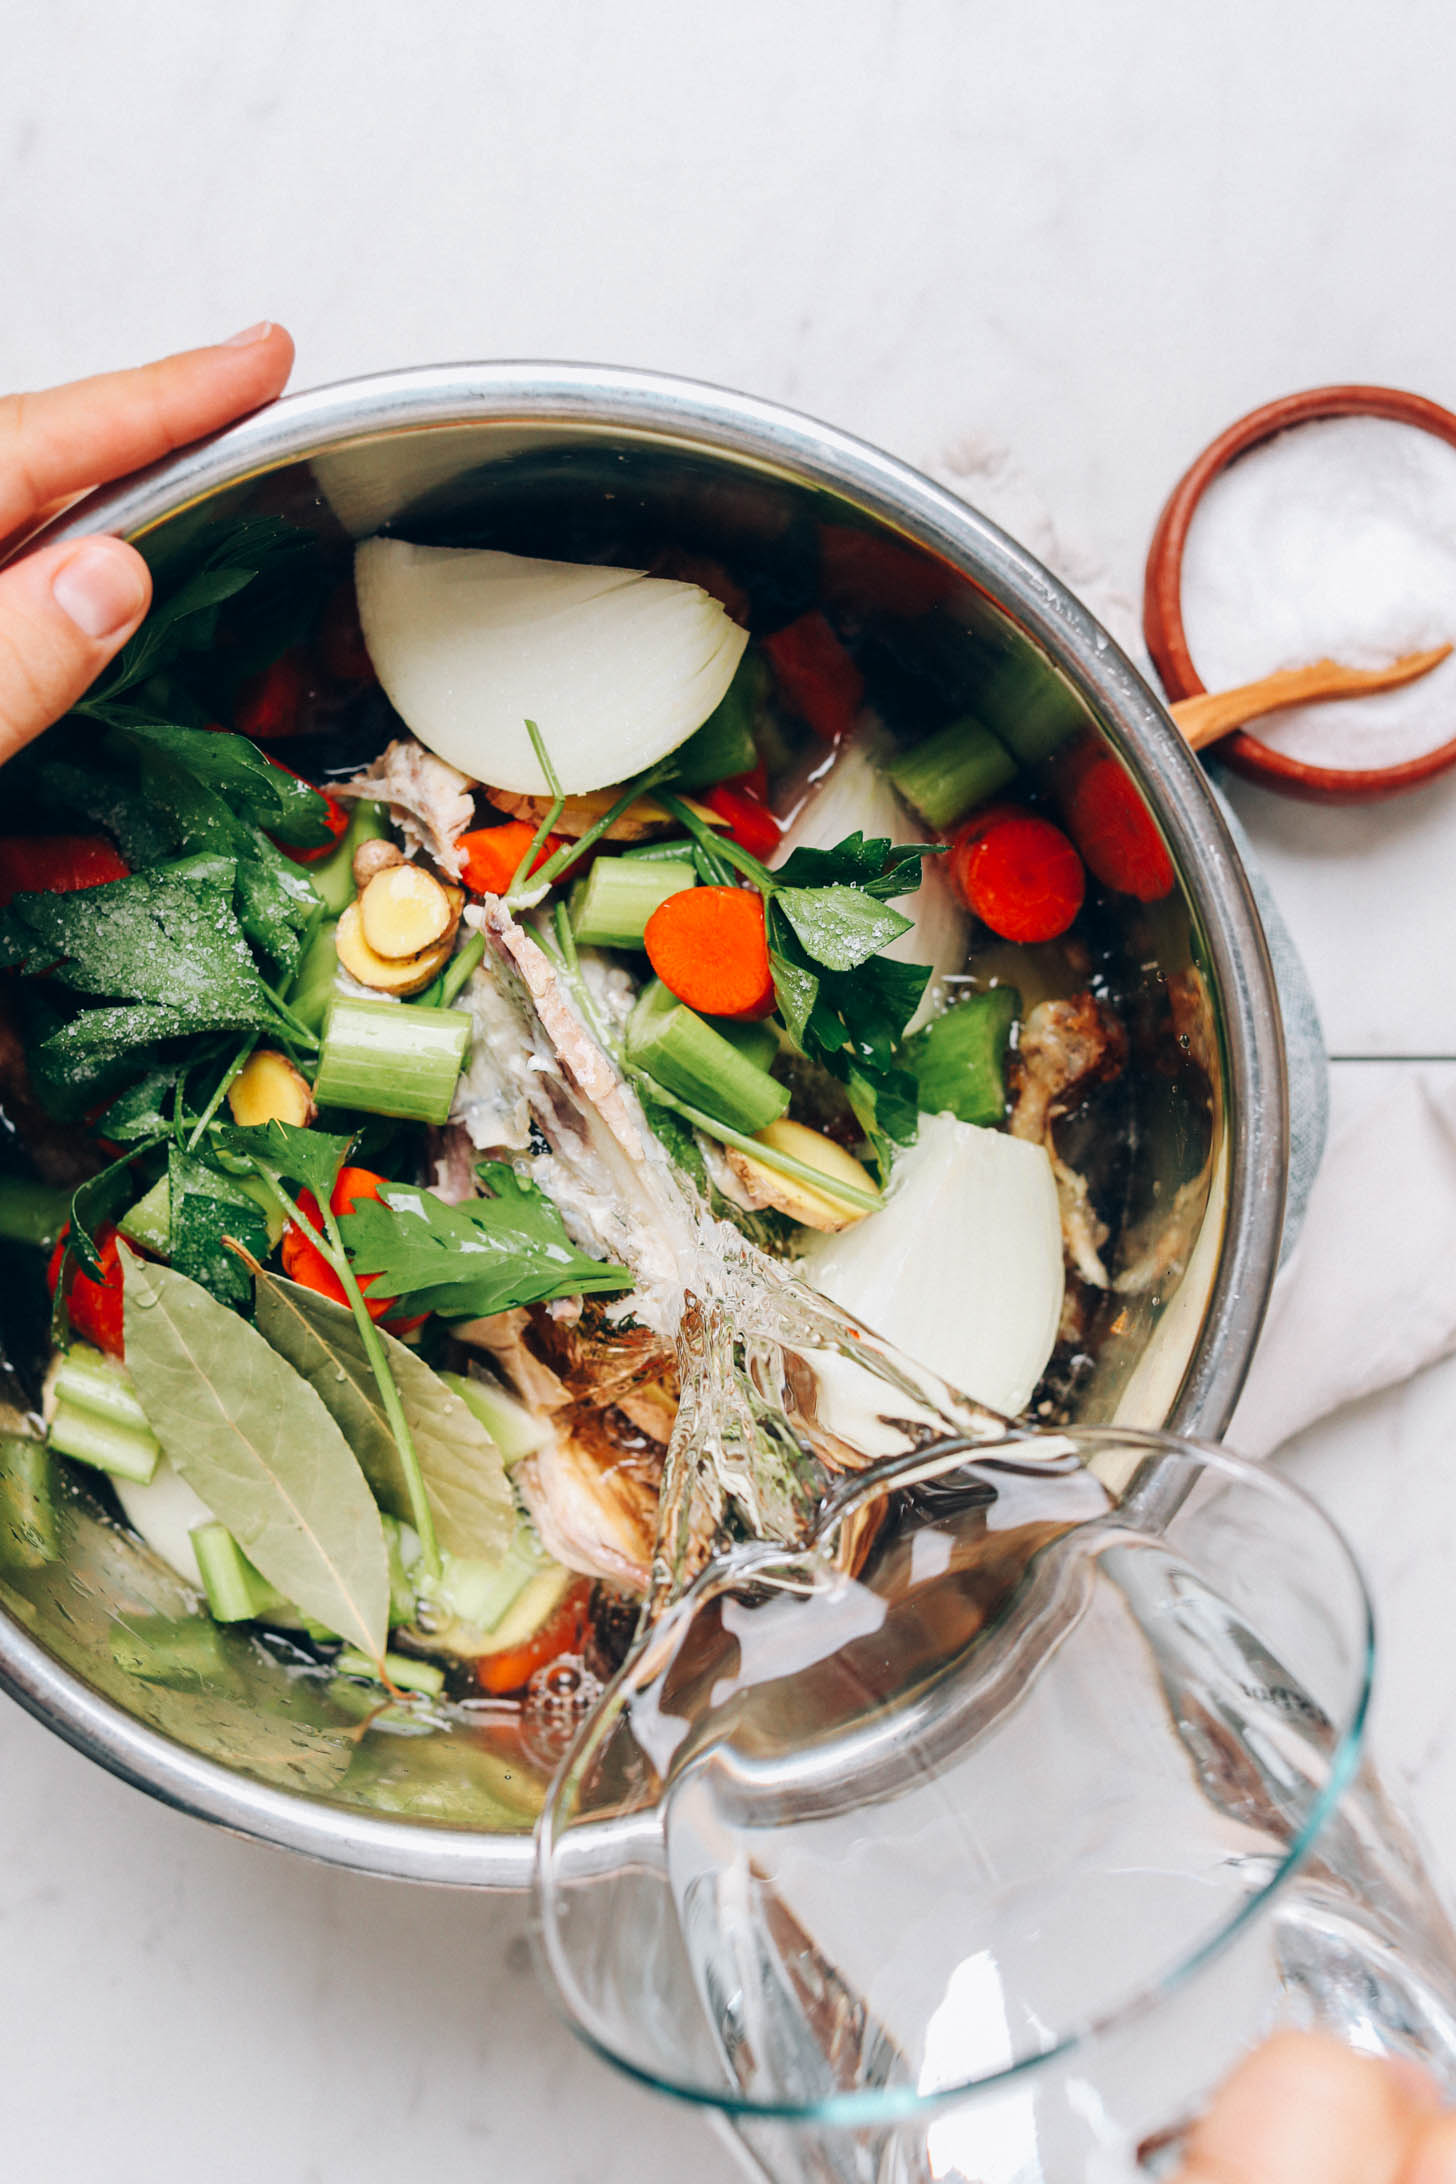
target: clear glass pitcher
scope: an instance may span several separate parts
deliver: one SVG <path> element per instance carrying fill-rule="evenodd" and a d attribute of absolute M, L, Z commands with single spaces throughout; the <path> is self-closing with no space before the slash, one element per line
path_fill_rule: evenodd
<path fill-rule="evenodd" d="M 632 1656 L 557 1778 L 539 1834 L 535 1922 L 540 1965 L 570 2021 L 602 2055 L 648 2084 L 717 2115 L 756 2174 L 811 2184 L 1111 2184 L 1169 2166 L 1184 2128 L 1240 2053 L 1279 2024 L 1324 2026 L 1366 2051 L 1413 2057 L 1456 2092 L 1456 1939 L 1410 1838 L 1360 1757 L 1374 1655 L 1369 1599 L 1344 1538 L 1302 1492 L 1211 1446 L 1110 1428 L 991 1445 L 941 1441 L 840 1489 L 808 1551 L 744 1546 L 709 1568 Z M 874 1538 L 852 1572 L 838 1566 L 849 1521 Z"/>

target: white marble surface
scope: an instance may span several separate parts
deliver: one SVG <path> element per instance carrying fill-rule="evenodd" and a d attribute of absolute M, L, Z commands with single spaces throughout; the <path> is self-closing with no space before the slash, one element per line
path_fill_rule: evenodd
<path fill-rule="evenodd" d="M 1439 0 L 1406 0 L 1374 22 L 1353 0 L 1231 0 L 1215 11 L 1128 0 L 1011 10 L 982 0 L 740 0 L 730 12 L 678 0 L 382 5 L 376 0 L 134 0 L 100 11 L 77 0 L 9 0 L 0 83 L 0 385 L 37 385 L 278 316 L 298 334 L 300 385 L 375 367 L 469 355 L 580 356 L 673 368 L 787 399 L 927 462 L 967 435 L 1011 444 L 1071 532 L 1097 544 L 1131 590 L 1160 498 L 1202 441 L 1245 407 L 1291 388 L 1350 376 L 1456 398 L 1456 312 L 1448 167 L 1456 19 Z M 381 2184 L 402 2174 L 552 2184 L 727 2180 L 731 2165 L 695 2120 L 661 2109 L 579 2053 L 533 1990 L 515 1908 L 337 1877 L 204 1831 L 114 1784 L 8 1706 L 0 1706 L 0 2021 L 6 2028 L 5 2172 L 171 2184 L 205 2173 L 219 2184 Z M 1381 811 L 1320 814 L 1246 790 L 1239 801 L 1311 965 L 1337 1056 L 1456 1056 L 1456 787 Z M 1381 1738 L 1438 1840 L 1456 1823 L 1456 1675 L 1449 1667 L 1456 1363 L 1318 1428 L 1285 1459 L 1346 1521 L 1372 1569 L 1385 1638 Z M 1360 1101 L 1397 1060 L 1339 1064 L 1336 1101 Z"/>

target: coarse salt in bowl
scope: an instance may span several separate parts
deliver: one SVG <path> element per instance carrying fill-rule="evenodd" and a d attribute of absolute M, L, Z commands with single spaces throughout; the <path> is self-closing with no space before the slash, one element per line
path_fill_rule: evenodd
<path fill-rule="evenodd" d="M 1232 687 L 1324 658 L 1367 669 L 1456 638 L 1456 418 L 1420 398 L 1384 388 L 1322 388 L 1269 405 L 1230 427 L 1183 477 L 1162 514 L 1149 557 L 1144 613 L 1148 643 L 1171 699 Z M 1322 800 L 1353 801 L 1397 793 L 1456 763 L 1456 660 L 1455 656 L 1415 683 L 1371 696 L 1285 709 L 1222 744 L 1221 753 L 1241 772 L 1277 790 Z"/>

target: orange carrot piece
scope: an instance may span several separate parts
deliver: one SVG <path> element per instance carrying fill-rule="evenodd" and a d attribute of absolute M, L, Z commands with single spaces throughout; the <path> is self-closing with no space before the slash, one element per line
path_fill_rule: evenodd
<path fill-rule="evenodd" d="M 17 893 L 78 891 L 127 877 L 131 869 L 108 840 L 101 836 L 0 837 L 0 907 L 6 906 Z"/>
<path fill-rule="evenodd" d="M 483 1691 L 504 1697 L 523 1689 L 537 1670 L 564 1654 L 578 1652 L 586 1635 L 591 1591 L 590 1582 L 582 1580 L 570 1587 L 558 1606 L 534 1634 L 519 1645 L 479 1656 L 475 1664 L 476 1679 Z"/>
<path fill-rule="evenodd" d="M 821 739 L 836 743 L 852 730 L 863 701 L 864 687 L 859 668 L 821 613 L 813 610 L 762 641 L 782 695 Z"/>
<path fill-rule="evenodd" d="M 1169 853 L 1128 770 L 1114 753 L 1089 742 L 1068 754 L 1059 771 L 1059 796 L 1067 826 L 1090 871 L 1107 887 L 1145 902 L 1160 900 L 1172 892 L 1176 877 Z"/>
<path fill-rule="evenodd" d="M 719 886 L 687 889 L 663 902 L 647 921 L 643 943 L 656 975 L 680 1001 L 702 1014 L 747 1020 L 768 1015 L 775 1004 L 762 897 L 753 889 Z"/>
<path fill-rule="evenodd" d="M 461 875 L 468 890 L 478 894 L 505 894 L 535 835 L 535 826 L 523 820 L 508 820 L 499 825 L 471 831 L 458 837 L 455 845 L 463 860 Z M 534 874 L 563 844 L 559 837 L 548 835 L 530 869 Z"/>
<path fill-rule="evenodd" d="M 1085 874 L 1076 849 L 1058 827 L 1038 816 L 1012 807 L 1000 806 L 985 808 L 954 836 L 949 862 L 952 883 L 969 909 L 1000 937 L 1018 943 L 1037 943 L 1061 936 L 1075 920 L 1085 894 Z"/>

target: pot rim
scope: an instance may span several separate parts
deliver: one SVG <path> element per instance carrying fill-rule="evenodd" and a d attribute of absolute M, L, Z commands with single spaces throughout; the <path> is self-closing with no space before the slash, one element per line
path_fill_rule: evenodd
<path fill-rule="evenodd" d="M 21 548 L 109 530 L 134 538 L 220 490 L 363 437 L 474 423 L 550 424 L 631 435 L 819 486 L 950 561 L 1048 652 L 1140 780 L 1149 787 L 1203 935 L 1223 1010 L 1227 1063 L 1228 1197 L 1221 1254 L 1196 1350 L 1166 1426 L 1216 1439 L 1227 1423 L 1242 1387 L 1277 1268 L 1288 1161 L 1287 1081 L 1275 983 L 1261 922 L 1240 859 L 1200 766 L 1148 684 L 1092 615 L 1034 557 L 986 518 L 914 469 L 848 433 L 761 398 L 662 373 L 613 366 L 512 360 L 417 367 L 349 379 L 286 397 L 235 425 L 75 504 Z M 151 1730 L 80 1682 L 6 1615 L 0 1613 L 0 1686 L 76 1748 L 167 1804 L 251 1838 L 385 1878 L 518 1890 L 531 1880 L 532 1836 L 489 1834 L 380 1817 L 256 1782 Z"/>

